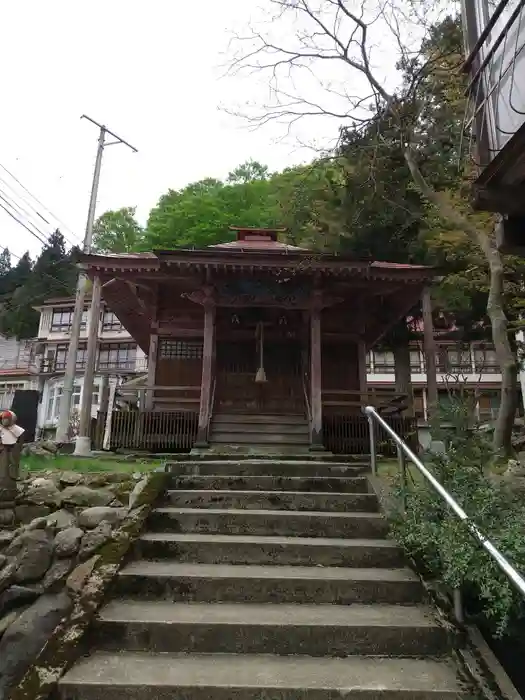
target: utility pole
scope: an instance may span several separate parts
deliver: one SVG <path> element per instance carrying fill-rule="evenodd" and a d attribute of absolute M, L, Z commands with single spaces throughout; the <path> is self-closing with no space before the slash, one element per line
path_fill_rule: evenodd
<path fill-rule="evenodd" d="M 57 442 L 66 442 L 68 438 L 71 405 L 76 369 L 76 364 L 88 279 L 82 270 L 78 277 L 74 309 L 71 327 L 70 340 L 67 357 L 56 437 Z M 129 147 L 133 152 L 137 152 L 136 148 L 103 125 L 86 115 L 82 115 L 80 119 L 86 119 L 99 128 L 98 144 L 83 247 L 83 252 L 89 254 L 92 248 L 93 228 L 94 223 L 103 152 L 105 147 L 116 144 L 123 144 Z M 88 351 L 92 335 L 95 351 L 87 352 L 87 360 L 84 376 L 83 393 L 80 417 L 80 434 L 75 449 L 75 454 L 90 454 L 90 443 L 89 428 L 85 428 L 86 424 L 90 427 L 93 382 L 96 360 L 96 345 L 98 334 L 98 317 L 96 321 L 88 327 Z M 114 137 L 114 141 L 106 142 L 106 134 Z M 85 418 L 89 412 L 89 418 Z"/>

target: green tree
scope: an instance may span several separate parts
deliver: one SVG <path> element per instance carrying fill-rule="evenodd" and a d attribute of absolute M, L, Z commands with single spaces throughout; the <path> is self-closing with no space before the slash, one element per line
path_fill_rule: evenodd
<path fill-rule="evenodd" d="M 250 160 L 236 168 L 228 174 L 227 182 L 233 184 L 247 183 L 256 180 L 264 180 L 268 179 L 269 175 L 268 167 L 254 160 Z"/>
<path fill-rule="evenodd" d="M 72 253 L 66 253 L 63 235 L 57 230 L 49 238 L 48 244 L 43 248 L 34 265 L 27 252 L 9 274 L 10 291 L 0 314 L 0 331 L 6 335 L 25 339 L 33 337 L 38 333 L 39 313 L 33 308 L 48 298 L 59 296 L 71 296 L 74 292 L 76 270 L 72 261 Z"/>
<path fill-rule="evenodd" d="M 95 252 L 104 253 L 126 253 L 139 251 L 144 243 L 144 231 L 135 219 L 136 207 L 124 207 L 117 210 L 110 210 L 98 217 L 94 224 L 93 231 L 93 248 Z"/>
<path fill-rule="evenodd" d="M 464 114 L 466 81 L 459 70 L 463 59 L 458 17 L 443 17 L 432 26 L 419 11 L 421 2 L 402 3 L 394 0 L 381 6 L 379 17 L 374 2 L 362 2 L 358 15 L 346 0 L 273 0 L 274 13 L 262 27 L 255 27 L 252 37 L 243 37 L 242 48 L 245 58 L 237 56 L 235 64 L 240 70 L 251 67 L 260 76 L 266 69 L 271 75 L 274 102 L 247 116 L 254 124 L 286 119 L 293 123 L 305 116 L 340 116 L 353 131 L 359 124 L 361 130 L 376 129 L 378 135 L 394 141 L 411 178 L 410 185 L 441 220 L 444 229 L 459 231 L 480 251 L 489 274 L 487 310 L 502 377 L 500 408 L 494 431 L 494 448 L 508 454 L 511 450 L 511 437 L 517 398 L 517 359 L 511 343 L 505 307 L 503 259 L 495 243 L 494 229 L 488 230 L 465 205 L 460 187 L 470 177 L 470 162 L 459 157 Z M 388 28 L 398 52 L 398 67 L 401 79 L 397 89 L 387 89 L 375 66 L 381 65 L 372 54 L 380 44 L 374 42 L 376 27 Z M 339 93 L 332 83 L 324 84 L 326 103 L 318 92 L 314 98 L 300 90 L 307 90 L 313 74 L 320 82 L 328 65 L 333 76 L 338 65 L 347 80 Z M 366 99 L 351 97 L 345 86 L 365 83 L 370 96 Z M 432 5 L 432 17 L 438 17 L 441 10 L 449 11 L 449 3 L 437 3 Z M 410 40 L 415 36 L 424 36 L 419 52 Z M 334 94 L 343 101 L 339 115 L 333 107 Z M 295 32 L 278 32 L 283 27 L 295 26 Z M 308 74 L 308 80 L 301 80 L 301 72 Z M 455 161 L 456 175 L 450 168 Z"/>
<path fill-rule="evenodd" d="M 202 247 L 231 240 L 232 235 L 229 227 L 233 225 L 260 227 L 269 227 L 279 225 L 278 212 L 272 192 L 271 180 L 261 178 L 248 179 L 239 172 L 247 173 L 246 166 L 241 166 L 232 177 L 232 184 L 209 179 L 193 183 L 178 191 L 171 190 L 160 198 L 158 204 L 150 213 L 145 234 L 144 246 L 150 249 L 189 246 Z M 264 166 L 258 165 L 260 172 L 265 171 Z"/>

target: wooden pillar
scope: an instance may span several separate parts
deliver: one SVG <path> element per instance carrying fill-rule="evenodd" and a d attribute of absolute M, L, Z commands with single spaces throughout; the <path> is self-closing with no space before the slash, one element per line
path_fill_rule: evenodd
<path fill-rule="evenodd" d="M 214 353 L 215 347 L 214 337 L 215 333 L 215 315 L 216 307 L 213 299 L 210 297 L 204 300 L 204 334 L 202 368 L 201 390 L 197 440 L 194 447 L 208 447 L 208 440 L 209 424 L 211 413 L 211 399 L 213 376 Z"/>
<path fill-rule="evenodd" d="M 367 373 L 367 352 L 366 343 L 363 341 L 359 341 L 357 345 L 358 359 L 359 382 L 360 400 L 362 406 L 366 406 L 368 402 L 367 392 L 368 394 Z"/>
<path fill-rule="evenodd" d="M 150 342 L 148 356 L 148 364 L 147 387 L 152 387 L 155 385 L 159 338 L 157 333 L 151 332 L 150 337 Z M 154 396 L 154 390 L 151 388 L 146 389 L 146 394 L 144 398 L 144 402 L 140 402 L 140 395 L 139 398 L 139 408 L 143 406 L 146 411 L 149 411 L 153 410 Z"/>
<path fill-rule="evenodd" d="M 437 373 L 436 356 L 436 346 L 434 334 L 432 315 L 432 308 L 429 288 L 425 287 L 422 294 L 422 304 L 424 335 L 424 351 L 426 366 L 427 390 L 427 410 L 429 418 L 432 419 L 435 415 L 438 405 Z"/>
<path fill-rule="evenodd" d="M 310 376 L 311 388 L 311 411 L 312 415 L 311 436 L 311 450 L 323 450 L 322 429 L 322 376 L 321 372 L 322 368 L 321 361 L 321 310 L 319 305 L 314 305 L 311 311 L 310 331 L 311 339 L 311 350 L 310 354 L 311 360 Z"/>

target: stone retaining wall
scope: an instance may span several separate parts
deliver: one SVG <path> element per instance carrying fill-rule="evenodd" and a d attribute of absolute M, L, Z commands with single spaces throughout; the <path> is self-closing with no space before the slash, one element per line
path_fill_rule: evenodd
<path fill-rule="evenodd" d="M 17 515 L 24 524 L 14 531 L 1 534 L 0 543 L 0 698 L 44 698 L 70 662 L 74 661 L 76 645 L 102 601 L 108 585 L 118 569 L 131 543 L 140 532 L 153 502 L 164 486 L 166 476 L 161 472 L 129 475 L 111 474 L 84 475 L 73 472 L 47 472 L 41 476 L 27 477 L 18 484 Z"/>

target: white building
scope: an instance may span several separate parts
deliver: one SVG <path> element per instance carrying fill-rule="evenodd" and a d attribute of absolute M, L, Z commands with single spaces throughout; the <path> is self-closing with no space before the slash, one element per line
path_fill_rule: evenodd
<path fill-rule="evenodd" d="M 42 392 L 38 420 L 38 426 L 43 434 L 52 434 L 56 428 L 58 421 L 74 306 L 74 300 L 70 298 L 55 298 L 47 301 L 37 309 L 41 312 L 38 338 L 35 342 L 35 356 L 38 363 Z M 96 416 L 99 409 L 103 391 L 110 382 L 119 383 L 126 379 L 147 372 L 147 359 L 142 351 L 114 314 L 102 304 L 101 315 L 96 329 L 97 339 L 96 371 L 93 388 L 92 416 Z M 72 411 L 79 411 L 84 382 L 83 374 L 85 367 L 88 335 L 92 332 L 87 323 L 87 315 L 88 304 L 86 304 L 80 336 L 80 341 L 77 356 L 77 371 L 74 385 Z"/>
<path fill-rule="evenodd" d="M 438 341 L 437 372 L 438 390 L 440 402 L 445 402 L 452 396 L 464 391 L 475 396 L 477 418 L 483 421 L 489 421 L 495 418 L 499 405 L 501 376 L 494 348 L 491 344 L 477 341 L 464 345 L 448 340 Z M 367 354 L 367 381 L 369 389 L 393 387 L 395 381 L 395 371 L 394 352 L 387 350 L 374 349 Z M 411 366 L 411 377 L 413 389 L 415 414 L 417 419 L 427 421 L 427 380 L 424 355 L 421 347 L 415 342 L 410 352 Z"/>
<path fill-rule="evenodd" d="M 0 408 L 10 408 L 16 390 L 38 389 L 38 368 L 35 362 L 33 341 L 10 338 L 0 335 Z"/>

